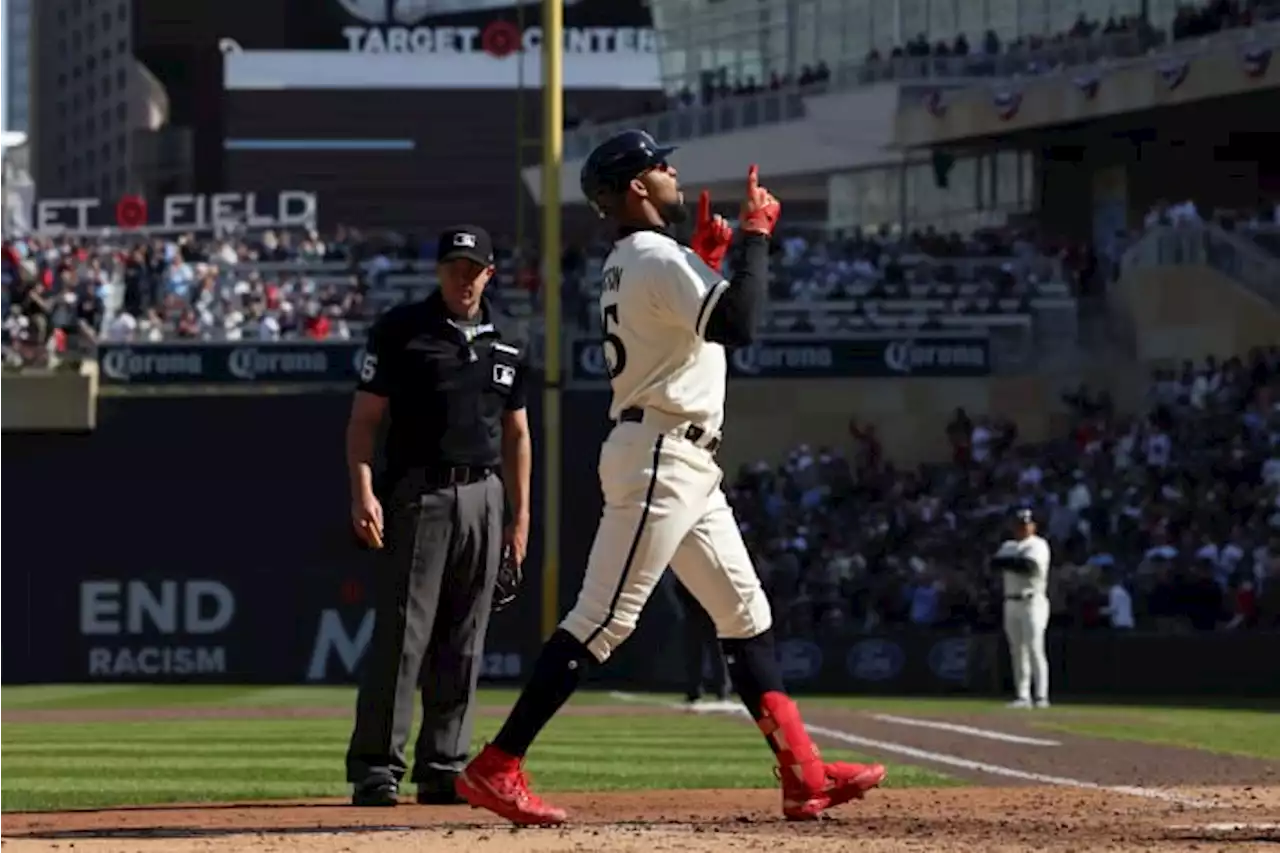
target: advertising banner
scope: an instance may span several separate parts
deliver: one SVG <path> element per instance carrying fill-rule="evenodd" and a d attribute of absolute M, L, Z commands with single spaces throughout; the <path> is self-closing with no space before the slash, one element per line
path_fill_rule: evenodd
<path fill-rule="evenodd" d="M 978 337 L 884 337 L 805 341 L 764 340 L 749 347 L 735 349 L 729 355 L 729 375 L 738 378 L 843 378 L 898 377 L 936 378 L 987 376 L 991 371 L 991 354 L 989 340 Z M 579 340 L 573 344 L 572 377 L 579 382 L 608 379 L 604 355 L 599 341 Z"/>
<path fill-rule="evenodd" d="M 287 190 L 278 192 L 229 192 L 210 194 L 186 194 L 170 195 L 149 200 L 141 195 L 125 195 L 115 199 L 102 199 L 93 197 L 36 199 L 27 219 L 35 233 L 43 235 L 74 234 L 98 234 L 104 229 L 133 230 L 158 233 L 224 231 L 242 228 L 258 229 L 315 227 L 318 219 L 318 199 L 316 193 L 300 190 Z"/>
<path fill-rule="evenodd" d="M 5 484 L 25 499 L 5 504 L 7 537 L 2 632 L 4 683 L 54 682 L 257 683 L 351 683 L 357 678 L 373 632 L 372 579 L 384 556 L 358 547 L 351 530 L 342 438 L 351 402 L 347 394 L 112 397 L 100 400 L 99 426 L 91 435 L 6 434 L 4 448 Z M 539 574 L 542 506 L 534 502 L 525 584 L 515 602 L 490 620 L 482 671 L 487 679 L 517 679 L 525 675 L 540 642 Z M 531 396 L 529 414 L 535 435 L 540 423 L 539 395 Z M 533 494 L 541 494 L 541 472 L 534 466 Z"/>
<path fill-rule="evenodd" d="M 364 348 L 362 343 L 351 341 L 327 342 L 238 342 L 106 344 L 99 347 L 98 355 L 101 382 L 108 385 L 303 383 L 356 383 Z"/>
<path fill-rule="evenodd" d="M 224 87 L 232 91 L 270 88 L 421 89 L 500 89 L 541 86 L 541 3 L 504 0 L 309 0 L 299 8 L 291 50 L 245 50 L 233 39 L 224 39 Z M 648 4 L 634 0 L 564 0 L 562 85 L 566 90 L 599 89 L 656 91 L 662 88 L 656 36 Z"/>

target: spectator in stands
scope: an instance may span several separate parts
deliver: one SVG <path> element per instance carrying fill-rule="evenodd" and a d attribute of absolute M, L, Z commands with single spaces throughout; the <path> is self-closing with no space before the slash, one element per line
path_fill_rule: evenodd
<path fill-rule="evenodd" d="M 1278 11 L 1275 4 L 1262 2 L 1258 0 L 1213 0 L 1202 6 L 1183 5 L 1179 7 L 1172 26 L 1173 38 L 1177 40 L 1204 37 L 1223 30 L 1250 26 L 1259 21 L 1273 18 Z"/>

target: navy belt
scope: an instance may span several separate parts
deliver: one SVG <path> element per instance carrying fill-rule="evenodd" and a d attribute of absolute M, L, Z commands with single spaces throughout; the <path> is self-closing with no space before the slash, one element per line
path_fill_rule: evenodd
<path fill-rule="evenodd" d="M 691 442 L 700 446 L 712 453 L 717 451 L 721 443 L 721 436 L 715 435 L 704 444 L 700 444 L 709 433 L 702 427 L 691 424 L 685 429 L 683 437 Z M 639 407 L 630 407 L 623 410 L 619 416 L 619 423 L 640 423 L 644 421 L 646 411 Z"/>

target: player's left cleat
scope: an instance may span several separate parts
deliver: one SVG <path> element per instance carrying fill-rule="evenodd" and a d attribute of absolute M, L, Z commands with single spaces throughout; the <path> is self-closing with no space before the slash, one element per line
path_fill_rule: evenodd
<path fill-rule="evenodd" d="M 866 792 L 880 785 L 886 775 L 885 766 L 878 764 L 865 765 L 840 762 L 822 764 L 821 782 L 813 778 L 815 768 L 777 769 L 782 784 L 784 817 L 791 821 L 815 820 L 827 809 L 864 797 Z"/>
<path fill-rule="evenodd" d="M 456 793 L 474 807 L 486 809 L 518 825 L 557 825 L 567 821 L 567 812 L 544 802 L 530 790 L 528 777 L 523 770 L 521 759 L 507 754 L 492 745 L 488 745 L 468 765 L 456 781 Z"/>

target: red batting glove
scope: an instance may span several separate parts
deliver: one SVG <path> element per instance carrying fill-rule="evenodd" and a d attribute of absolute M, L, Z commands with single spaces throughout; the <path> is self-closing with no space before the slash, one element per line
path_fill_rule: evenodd
<path fill-rule="evenodd" d="M 732 240 L 733 231 L 730 225 L 719 215 L 711 216 L 709 191 L 703 190 L 700 196 L 694 231 L 690 240 L 690 247 L 709 267 L 717 272 L 721 271 L 723 261 Z"/>
<path fill-rule="evenodd" d="M 767 189 L 759 185 L 757 165 L 753 164 L 749 169 L 747 183 L 747 192 L 740 209 L 740 228 L 748 233 L 771 235 L 780 216 L 781 205 Z"/>

